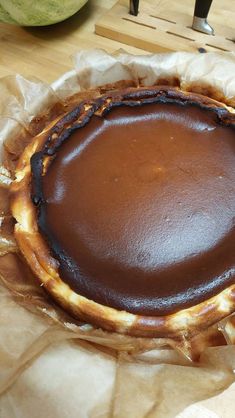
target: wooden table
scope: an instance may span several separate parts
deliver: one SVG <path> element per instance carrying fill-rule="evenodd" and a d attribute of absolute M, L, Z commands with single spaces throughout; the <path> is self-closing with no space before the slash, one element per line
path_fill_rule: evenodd
<path fill-rule="evenodd" d="M 139 53 L 143 54 L 143 51 L 99 36 L 94 33 L 94 27 L 95 21 L 105 13 L 115 2 L 115 0 L 90 0 L 76 15 L 65 21 L 55 25 L 39 28 L 35 28 L 19 27 L 7 24 L 0 23 L 0 77 L 12 74 L 19 73 L 26 77 L 35 76 L 46 82 L 52 82 L 62 74 L 72 68 L 72 63 L 71 56 L 77 51 L 82 49 L 103 48 L 110 52 L 123 48 L 127 51 L 133 53 Z"/>

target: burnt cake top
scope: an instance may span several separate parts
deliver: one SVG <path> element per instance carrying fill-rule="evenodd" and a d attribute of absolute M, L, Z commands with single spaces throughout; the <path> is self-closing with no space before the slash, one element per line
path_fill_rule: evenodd
<path fill-rule="evenodd" d="M 235 205 L 235 136 L 234 123 L 226 110 L 197 101 L 183 99 L 179 93 L 160 92 L 156 95 L 146 91 L 141 95 L 127 94 L 103 105 L 99 100 L 89 107 L 79 122 L 70 125 L 71 114 L 61 122 L 70 126 L 65 130 L 55 128 L 41 150 L 33 155 L 31 162 L 33 181 L 32 197 L 37 209 L 39 229 L 46 240 L 53 255 L 59 262 L 59 276 L 76 292 L 103 305 L 142 315 L 166 315 L 197 304 L 215 295 L 233 283 L 235 278 L 234 227 Z M 49 161 L 44 169 L 43 163 Z M 74 112 L 80 113 L 79 107 Z"/>

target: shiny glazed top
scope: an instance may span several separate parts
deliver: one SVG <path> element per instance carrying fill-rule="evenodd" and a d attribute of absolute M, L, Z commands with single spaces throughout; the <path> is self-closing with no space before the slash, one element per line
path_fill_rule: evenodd
<path fill-rule="evenodd" d="M 88 124 L 77 130 L 62 144 L 43 179 L 44 203 L 41 208 L 38 221 L 40 229 L 46 238 L 53 253 L 60 262 L 59 272 L 62 279 L 80 294 L 99 303 L 129 312 L 155 316 L 168 314 L 199 303 L 218 293 L 235 281 L 235 132 L 233 128 L 220 125 L 215 112 L 192 105 L 183 106 L 176 103 L 155 103 L 132 107 L 122 106 L 113 109 L 103 117 L 93 115 Z"/>

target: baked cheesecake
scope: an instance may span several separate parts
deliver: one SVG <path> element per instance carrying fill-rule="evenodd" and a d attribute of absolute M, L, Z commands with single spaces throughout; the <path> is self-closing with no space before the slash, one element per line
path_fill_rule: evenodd
<path fill-rule="evenodd" d="M 206 97 L 167 87 L 153 87 L 120 90 L 80 104 L 67 114 L 52 121 L 25 149 L 16 168 L 16 178 L 11 188 L 12 212 L 16 220 L 15 235 L 21 251 L 30 267 L 44 287 L 58 303 L 73 315 L 108 330 L 139 336 L 176 336 L 182 333 L 194 334 L 218 321 L 235 310 L 235 114 L 233 109 Z"/>

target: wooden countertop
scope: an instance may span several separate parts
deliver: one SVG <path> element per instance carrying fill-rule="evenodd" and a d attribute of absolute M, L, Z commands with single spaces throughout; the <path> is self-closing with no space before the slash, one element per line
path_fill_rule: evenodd
<path fill-rule="evenodd" d="M 87 4 L 75 15 L 65 21 L 55 25 L 39 28 L 33 28 L 21 27 L 0 23 L 0 77 L 18 73 L 26 77 L 34 76 L 46 82 L 52 82 L 65 72 L 72 68 L 72 63 L 71 56 L 77 51 L 83 49 L 102 48 L 111 52 L 123 47 L 127 52 L 144 54 L 144 51 L 94 34 L 94 25 L 100 16 L 113 6 L 116 0 L 89 0 Z"/>

